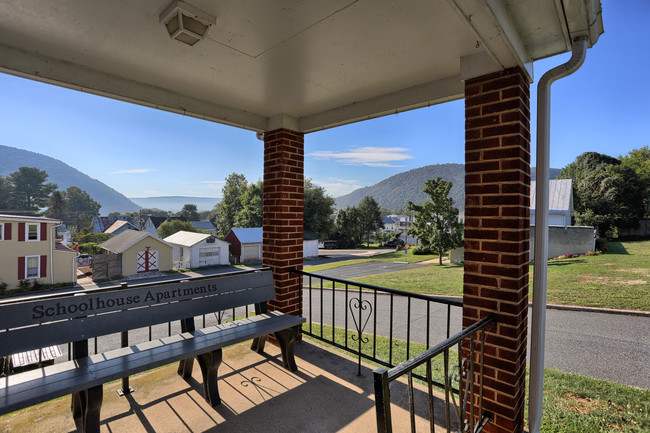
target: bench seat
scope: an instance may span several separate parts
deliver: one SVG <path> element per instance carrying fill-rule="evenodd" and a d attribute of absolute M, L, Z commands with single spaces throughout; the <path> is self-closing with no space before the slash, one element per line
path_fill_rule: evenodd
<path fill-rule="evenodd" d="M 0 415 L 59 397 L 83 391 L 123 377 L 175 362 L 212 352 L 219 351 L 216 369 L 220 360 L 220 350 L 224 347 L 254 338 L 253 350 L 263 351 L 264 336 L 295 329 L 296 336 L 300 325 L 305 322 L 304 318 L 273 312 L 269 312 L 227 323 L 208 327 L 118 349 L 18 374 L 0 378 Z M 211 380 L 214 384 L 206 383 L 206 373 L 204 370 L 204 386 L 206 394 L 216 393 L 216 401 L 212 401 L 207 394 L 206 399 L 213 405 L 218 404 L 218 393 L 216 385 L 216 373 Z M 292 353 L 285 353 L 286 350 L 293 350 L 293 344 L 283 346 L 283 364 L 292 371 L 296 369 Z M 188 377 L 187 371 L 183 377 Z M 282 338 L 280 333 L 276 337 Z"/>

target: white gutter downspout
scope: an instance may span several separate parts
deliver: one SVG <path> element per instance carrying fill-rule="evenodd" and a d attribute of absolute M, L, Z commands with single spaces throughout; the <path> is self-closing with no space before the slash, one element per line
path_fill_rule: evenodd
<path fill-rule="evenodd" d="M 60 220 L 59 224 L 53 225 L 50 229 L 50 275 L 51 283 L 53 286 L 54 282 L 54 250 L 56 231 L 55 229 L 63 225 Z"/>
<path fill-rule="evenodd" d="M 546 72 L 541 78 L 538 84 L 537 117 L 537 166 L 535 226 L 534 267 L 532 321 L 531 331 L 529 424 L 531 433 L 540 433 L 541 424 L 544 371 L 544 354 L 546 315 L 547 268 L 548 248 L 548 230 L 550 146 L 550 88 L 553 82 L 571 74 L 580 68 L 586 58 L 587 37 L 580 37 L 575 39 L 572 45 L 572 55 L 569 61 Z"/>

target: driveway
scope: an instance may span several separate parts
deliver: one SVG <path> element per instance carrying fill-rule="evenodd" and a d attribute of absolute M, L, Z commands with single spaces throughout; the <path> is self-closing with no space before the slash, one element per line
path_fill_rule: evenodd
<path fill-rule="evenodd" d="M 428 266 L 428 264 L 418 263 L 394 262 L 390 262 L 375 260 L 370 260 L 372 261 L 361 263 L 341 266 L 334 268 L 316 272 L 320 275 L 336 278 L 345 279 L 351 279 L 366 276 L 417 268 Z"/>

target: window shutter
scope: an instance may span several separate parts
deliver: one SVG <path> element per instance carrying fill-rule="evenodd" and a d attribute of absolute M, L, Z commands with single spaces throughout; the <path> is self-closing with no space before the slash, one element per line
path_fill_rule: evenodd
<path fill-rule="evenodd" d="M 40 240 L 42 241 L 46 241 L 47 239 L 47 223 L 41 223 L 40 226 Z"/>
<path fill-rule="evenodd" d="M 12 223 L 5 223 L 4 226 L 4 235 L 3 239 L 6 240 L 11 240 L 12 238 Z"/>
<path fill-rule="evenodd" d="M 25 257 L 18 257 L 18 280 L 24 280 L 25 278 Z"/>
<path fill-rule="evenodd" d="M 45 255 L 41 255 L 40 258 L 40 277 L 43 278 L 47 277 L 47 256 Z"/>
<path fill-rule="evenodd" d="M 19 223 L 18 240 L 22 242 L 25 241 L 25 223 Z"/>

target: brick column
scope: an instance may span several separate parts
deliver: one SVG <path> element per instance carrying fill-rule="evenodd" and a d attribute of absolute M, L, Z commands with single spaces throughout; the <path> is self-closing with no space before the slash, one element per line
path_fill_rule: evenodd
<path fill-rule="evenodd" d="M 465 87 L 466 139 L 464 294 L 463 299 L 463 326 L 466 327 L 493 313 L 497 314 L 498 325 L 490 329 L 486 336 L 484 410 L 494 413 L 494 421 L 486 427 L 486 432 L 523 432 L 524 416 L 529 268 L 530 147 L 529 83 L 518 67 L 466 81 Z"/>
<path fill-rule="evenodd" d="M 302 270 L 303 254 L 304 157 L 304 134 L 285 129 L 278 129 L 264 133 L 263 241 L 263 265 L 272 268 L 275 282 L 276 299 L 268 303 L 270 308 L 298 316 L 302 313 L 300 299 L 301 277 L 289 275 L 291 268 Z"/>

